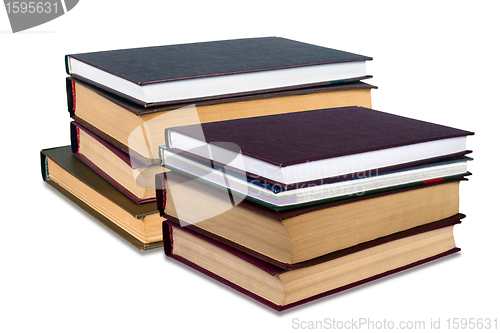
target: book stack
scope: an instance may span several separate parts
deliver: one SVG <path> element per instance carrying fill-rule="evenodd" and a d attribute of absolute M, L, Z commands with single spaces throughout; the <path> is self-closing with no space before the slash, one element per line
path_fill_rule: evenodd
<path fill-rule="evenodd" d="M 371 109 L 370 90 L 375 87 L 359 81 L 366 78 L 365 62 L 372 58 L 284 39 L 271 37 L 90 53 L 66 56 L 69 110 L 73 120 L 71 146 L 42 151 L 42 172 L 46 181 L 142 250 L 162 245 L 167 255 L 279 311 L 457 252 L 452 228 L 466 216 L 459 213 L 459 183 L 468 177 L 466 139 L 470 132 L 378 111 Z"/>
<path fill-rule="evenodd" d="M 165 131 L 166 144 L 160 148 L 160 160 L 171 172 L 158 175 L 158 208 L 164 218 L 164 246 L 166 254 L 278 310 L 283 310 L 326 295 L 459 251 L 454 242 L 453 227 L 465 217 L 459 213 L 459 184 L 468 174 L 465 141 L 470 132 L 363 108 L 352 106 L 170 128 Z"/>
<path fill-rule="evenodd" d="M 67 197 L 141 250 L 162 246 L 161 224 L 164 219 L 157 214 L 154 175 L 166 171 L 159 165 L 158 146 L 164 144 L 164 129 L 170 127 L 309 110 L 334 106 L 357 105 L 371 108 L 371 89 L 377 88 L 359 80 L 368 78 L 364 62 L 370 58 L 350 53 L 328 49 L 280 38 L 255 38 L 246 39 L 87 53 L 66 56 L 68 110 L 71 117 L 71 146 L 42 150 L 41 155 L 43 179 Z"/>

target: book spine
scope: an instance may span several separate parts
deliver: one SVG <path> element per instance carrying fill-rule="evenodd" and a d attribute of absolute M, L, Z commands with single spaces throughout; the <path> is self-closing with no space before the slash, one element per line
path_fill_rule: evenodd
<path fill-rule="evenodd" d="M 67 75 L 71 75 L 72 74 L 71 72 L 70 59 L 69 61 L 70 56 L 68 55 L 66 55 L 65 58 L 65 68 Z"/>
<path fill-rule="evenodd" d="M 162 223 L 163 244 L 164 252 L 169 258 L 172 254 L 173 250 L 172 231 L 172 227 L 166 223 Z"/>
<path fill-rule="evenodd" d="M 46 181 L 50 180 L 48 166 L 47 158 L 45 154 L 44 155 L 43 150 L 41 151 L 40 152 L 41 170 L 42 178 L 45 182 Z"/>
<path fill-rule="evenodd" d="M 165 185 L 166 173 L 160 173 L 155 176 L 156 199 L 157 209 L 162 217 L 165 213 L 164 210 L 166 206 L 166 190 Z"/>
<path fill-rule="evenodd" d="M 68 105 L 68 113 L 69 111 L 71 117 L 75 117 L 76 101 L 76 97 L 75 82 L 68 77 L 66 79 L 67 105 Z"/>
<path fill-rule="evenodd" d="M 168 149 L 173 149 L 172 143 L 171 140 L 171 129 L 167 128 L 164 133 L 165 133 L 165 144 Z"/>
<path fill-rule="evenodd" d="M 74 154 L 78 153 L 79 149 L 79 142 L 80 144 L 79 135 L 79 128 L 74 124 L 76 123 L 72 122 L 70 124 L 70 133 L 71 149 L 73 154 Z"/>

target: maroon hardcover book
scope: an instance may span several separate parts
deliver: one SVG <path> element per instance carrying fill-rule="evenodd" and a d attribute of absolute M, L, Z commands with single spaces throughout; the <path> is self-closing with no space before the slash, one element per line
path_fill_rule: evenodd
<path fill-rule="evenodd" d="M 132 103 L 126 99 L 98 88 L 94 85 L 88 84 L 73 77 L 66 77 L 67 102 L 69 114 L 76 121 L 90 130 L 96 135 L 127 153 L 133 151 L 134 147 L 129 147 L 125 138 L 116 136 L 112 122 L 102 118 L 109 113 L 118 112 L 123 113 L 123 117 L 128 117 L 132 114 L 147 125 L 147 120 L 149 114 L 166 115 L 169 111 L 186 107 L 195 103 L 197 107 L 207 107 L 212 106 L 223 109 L 226 105 L 234 107 L 242 102 L 263 101 L 268 101 L 272 104 L 273 100 L 294 96 L 298 97 L 313 94 L 326 94 L 331 92 L 354 91 L 347 96 L 359 96 L 361 91 L 369 91 L 377 87 L 359 81 L 341 84 L 332 84 L 324 86 L 261 94 L 248 95 L 236 97 L 211 100 L 196 101 L 189 104 L 176 104 L 145 108 L 145 107 Z M 157 150 L 155 149 L 149 154 L 142 151 L 143 156 L 139 152 L 135 153 L 143 163 L 158 164 Z M 344 104 L 357 105 L 354 98 L 348 97 Z M 222 112 L 216 120 L 229 116 L 230 112 Z M 164 127 L 157 128 L 159 138 L 163 135 Z M 364 98 L 360 105 L 366 106 L 370 98 Z M 256 108 L 251 113 L 260 114 L 261 108 Z M 93 114 L 92 110 L 98 110 L 98 114 Z M 94 105 L 96 99 L 101 102 Z M 159 139 L 158 146 L 163 141 Z M 80 94 L 81 88 L 85 93 Z M 268 108 L 270 113 L 272 108 Z"/>
<path fill-rule="evenodd" d="M 190 223 L 191 221 L 180 220 L 177 216 L 172 216 L 166 212 L 167 202 L 169 196 L 167 192 L 167 178 L 171 177 L 172 183 L 182 183 L 190 180 L 188 178 L 172 171 L 170 172 L 156 175 L 156 200 L 157 208 L 161 216 L 169 221 L 178 225 L 184 225 L 183 229 L 188 229 L 236 249 L 260 260 L 270 263 L 275 266 L 286 269 L 301 267 L 305 262 L 289 263 L 282 262 L 234 241 L 202 228 L 198 227 L 196 223 Z M 362 200 L 369 200 L 404 192 L 416 190 L 448 183 L 459 182 L 463 180 L 468 180 L 465 177 L 460 179 L 444 180 L 438 180 L 409 188 L 403 188 L 371 194 L 363 196 L 359 196 L 334 202 L 329 202 L 282 211 L 276 211 L 260 205 L 248 200 L 243 200 L 238 203 L 238 209 L 242 210 L 240 214 L 261 214 L 279 223 L 283 223 L 291 219 L 305 217 L 319 210 L 324 210 L 343 205 L 353 204 Z M 445 218 L 443 221 L 458 221 L 466 216 L 459 213 Z M 210 191 L 210 186 L 196 182 L 196 190 L 206 191 Z M 193 201 L 191 208 L 195 210 L 204 208 Z M 170 204 L 175 206 L 175 198 Z M 401 206 L 400 202 L 397 206 Z M 237 221 L 233 222 L 237 225 Z"/>
<path fill-rule="evenodd" d="M 165 138 L 167 149 L 203 162 L 221 167 L 286 188 L 326 182 L 367 172 L 382 172 L 450 157 L 466 155 L 469 151 L 465 149 L 465 141 L 449 140 L 464 138 L 475 133 L 365 108 L 353 106 L 233 120 L 170 128 L 165 130 Z M 205 145 L 200 149 L 189 149 L 186 139 L 196 139 L 196 145 L 208 143 L 211 150 L 210 155 Z M 416 146 L 416 144 L 432 144 L 439 143 L 438 149 Z M 341 162 L 351 157 L 359 159 L 349 163 Z M 380 153 L 378 160 L 373 163 L 375 153 Z M 396 152 L 390 148 L 406 149 Z M 291 167 L 298 170 L 291 173 Z M 407 153 L 413 154 L 406 158 Z M 239 162 L 240 155 L 243 161 Z"/>
<path fill-rule="evenodd" d="M 195 244 L 205 244 L 209 247 L 203 247 L 206 252 L 212 246 L 216 247 L 229 254 L 236 261 L 245 261 L 271 277 L 296 270 L 301 270 L 318 265 L 327 264 L 336 260 L 346 258 L 351 258 L 358 253 L 364 253 L 372 248 L 379 247 L 405 238 L 409 240 L 413 236 L 429 233 L 436 230 L 452 226 L 461 222 L 460 219 L 448 219 L 425 225 L 409 230 L 391 235 L 329 254 L 321 258 L 314 259 L 300 267 L 288 268 L 278 267 L 247 254 L 189 229 L 181 228 L 175 223 L 167 220 L 163 222 L 163 237 L 164 251 L 166 255 L 256 300 L 278 311 L 282 311 L 320 298 L 334 294 L 353 287 L 393 274 L 460 251 L 454 244 L 449 248 L 419 260 L 412 261 L 400 266 L 340 286 L 336 285 L 333 289 L 310 296 L 285 305 L 276 304 L 265 297 L 254 292 L 242 286 L 246 283 L 231 281 L 207 267 L 202 267 L 203 263 L 196 263 L 188 259 L 186 255 L 176 253 L 176 242 L 173 236 L 174 232 L 186 233 L 195 237 L 201 241 Z M 259 284 L 258 279 L 250 284 Z M 244 275 L 243 280 L 252 278 Z M 360 270 L 365 269 L 361 266 Z"/>
<path fill-rule="evenodd" d="M 133 201 L 138 204 L 154 202 L 157 198 L 155 196 L 147 197 L 139 197 L 121 184 L 118 180 L 114 178 L 107 172 L 98 166 L 86 156 L 80 152 L 80 134 L 82 131 L 91 138 L 97 142 L 104 148 L 105 154 L 102 158 L 107 158 L 115 156 L 126 165 L 128 166 L 129 172 L 125 175 L 120 176 L 131 178 L 132 182 L 135 182 L 133 173 L 133 169 L 151 167 L 147 164 L 144 164 L 144 162 L 133 158 L 113 145 L 101 138 L 85 127 L 74 121 L 70 123 L 71 141 L 71 147 L 73 154 L 103 178 Z M 149 182 L 154 185 L 154 178 Z"/>
<path fill-rule="evenodd" d="M 341 84 L 333 84 L 290 90 L 239 96 L 219 99 L 199 100 L 188 103 L 166 105 L 146 107 L 132 103 L 128 100 L 116 94 L 108 92 L 105 88 L 96 86 L 95 84 L 90 84 L 74 77 L 66 77 L 66 87 L 68 111 L 71 117 L 78 117 L 75 113 L 77 98 L 75 90 L 75 83 L 81 84 L 86 88 L 101 96 L 120 107 L 138 116 L 154 113 L 178 109 L 188 106 L 194 103 L 198 106 L 212 105 L 248 101 L 252 100 L 274 98 L 286 96 L 294 96 L 333 91 L 351 90 L 360 89 L 378 89 L 378 87 L 358 80 L 346 82 Z"/>
<path fill-rule="evenodd" d="M 148 47 L 67 55 L 65 59 L 67 73 L 75 77 L 112 92 L 135 103 L 145 106 L 163 105 L 236 96 L 330 84 L 332 82 L 343 82 L 370 77 L 365 74 L 364 62 L 373 58 L 361 55 L 276 37 L 267 37 Z M 289 72 L 275 82 L 270 80 L 274 76 L 256 79 L 238 79 L 241 75 L 250 74 L 252 78 L 257 74 L 272 75 L 288 69 L 307 70 L 298 75 Z M 148 87 L 160 84 L 181 82 L 180 94 L 172 93 L 171 84 L 153 96 L 147 94 Z M 349 70 L 336 71 L 331 65 L 339 65 L 344 68 L 346 63 Z M 321 66 L 318 72 L 310 73 L 311 68 Z M 362 64 L 354 69 L 350 63 Z M 103 74 L 95 76 L 91 74 L 97 71 Z M 125 86 L 133 87 L 129 91 Z M 110 76 L 114 80 L 106 80 Z M 118 81 L 124 84 L 114 84 Z"/>

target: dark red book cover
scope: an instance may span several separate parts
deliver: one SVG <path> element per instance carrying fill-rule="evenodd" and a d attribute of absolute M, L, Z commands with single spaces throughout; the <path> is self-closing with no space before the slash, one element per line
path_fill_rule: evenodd
<path fill-rule="evenodd" d="M 186 103 L 156 106 L 146 107 L 132 103 L 127 99 L 115 93 L 111 93 L 105 88 L 96 86 L 95 84 L 89 84 L 82 80 L 74 77 L 66 77 L 66 84 L 67 100 L 68 110 L 71 117 L 75 117 L 75 112 L 77 101 L 77 97 L 75 91 L 75 82 L 82 85 L 86 88 L 103 97 L 127 111 L 135 114 L 139 116 L 147 114 L 167 111 L 185 107 L 194 103 L 198 106 L 221 104 L 248 101 L 258 99 L 267 99 L 288 96 L 293 96 L 335 91 L 362 89 L 377 89 L 378 87 L 357 80 L 344 83 L 331 84 L 315 87 L 311 87 L 284 91 L 280 91 L 247 95 L 225 98 L 193 101 L 190 103 Z"/>
<path fill-rule="evenodd" d="M 443 180 L 427 183 L 409 188 L 404 188 L 388 191 L 381 192 L 364 196 L 359 196 L 334 202 L 329 202 L 282 211 L 276 211 L 260 205 L 248 200 L 242 200 L 237 206 L 259 213 L 280 222 L 296 217 L 308 214 L 318 210 L 351 203 L 362 200 L 367 200 L 379 197 L 436 185 L 451 182 L 455 182 L 467 180 L 465 177 L 459 179 Z M 196 233 L 212 239 L 251 256 L 272 264 L 283 269 L 287 269 L 299 267 L 303 267 L 304 263 L 287 264 L 274 259 L 235 242 L 198 227 L 194 224 L 188 224 L 182 229 L 190 229 Z M 156 175 L 156 204 L 160 215 L 171 223 L 181 226 L 181 222 L 177 217 L 166 214 L 165 209 L 167 204 L 166 183 L 167 177 L 174 177 L 177 181 L 182 182 L 186 180 L 186 177 L 174 172 L 169 172 Z M 462 214 L 457 214 L 442 220 L 446 223 L 452 221 L 458 221 L 466 216 Z M 210 185 L 202 185 L 208 187 Z"/>
<path fill-rule="evenodd" d="M 232 150 L 236 144 L 240 149 L 242 154 L 282 167 L 329 158 L 344 156 L 431 141 L 470 135 L 475 133 L 361 107 L 351 106 L 336 108 L 248 118 L 170 128 L 166 132 L 172 131 Z M 204 138 L 200 136 L 199 125 L 203 131 Z M 165 141 L 168 145 L 168 136 Z"/>
<path fill-rule="evenodd" d="M 70 123 L 71 141 L 71 146 L 73 154 L 98 174 L 137 204 L 155 202 L 156 198 L 140 198 L 136 196 L 112 177 L 97 166 L 94 162 L 90 160 L 79 151 L 80 139 L 80 131 L 83 131 L 97 141 L 104 147 L 106 148 L 109 153 L 115 155 L 127 164 L 130 168 L 147 167 L 142 161 L 134 160 L 127 154 L 110 143 L 104 140 L 97 135 L 93 133 L 82 125 L 74 121 Z M 131 170 L 130 176 L 132 176 L 132 172 Z"/>
<path fill-rule="evenodd" d="M 343 107 L 240 119 L 177 127 L 165 129 L 165 144 L 170 148 L 170 133 L 175 132 L 233 151 L 237 148 L 241 154 L 282 168 L 289 166 L 331 158 L 340 157 L 450 138 L 464 137 L 475 133 L 361 107 Z M 443 159 L 464 155 L 471 151 L 463 150 L 440 156 L 380 168 L 376 170 L 362 170 L 366 172 L 382 172 Z M 295 184 L 285 184 L 253 173 L 247 169 L 246 174 L 250 177 L 260 179 L 268 183 L 287 187 L 307 184 L 328 182 L 340 178 L 351 178 L 351 174 L 308 181 Z M 198 159 L 204 159 L 192 153 L 173 148 L 174 152 Z M 228 166 L 224 166 L 232 171 L 241 173 L 242 171 Z M 216 161 L 203 161 L 207 163 L 220 164 Z"/>
<path fill-rule="evenodd" d="M 158 164 L 159 160 L 145 157 L 136 152 L 130 147 L 99 129 L 82 118 L 77 111 L 77 106 L 79 103 L 79 98 L 77 95 L 75 84 L 81 85 L 87 89 L 109 101 L 119 107 L 125 112 L 130 112 L 140 117 L 152 113 L 160 113 L 185 107 L 194 103 L 198 106 L 203 106 L 248 101 L 262 99 L 269 99 L 287 96 L 295 96 L 334 91 L 357 90 L 361 89 L 366 90 L 377 89 L 377 87 L 363 82 L 357 81 L 340 84 L 331 84 L 318 87 L 314 87 L 275 92 L 246 95 L 228 98 L 223 98 L 211 100 L 197 100 L 190 103 L 186 103 L 146 107 L 132 103 L 126 98 L 116 93 L 110 93 L 106 87 L 99 87 L 94 84 L 89 84 L 74 77 L 67 77 L 66 80 L 67 105 L 69 114 L 73 119 L 99 137 L 128 154 L 130 151 L 134 155 L 144 164 Z"/>
<path fill-rule="evenodd" d="M 278 311 L 282 311 L 288 309 L 361 285 L 381 278 L 449 255 L 461 250 L 456 247 L 447 251 L 416 262 L 361 280 L 287 305 L 281 306 L 271 302 L 260 296 L 255 294 L 244 288 L 180 256 L 173 254 L 173 249 L 175 246 L 172 236 L 172 229 L 177 228 L 197 237 L 204 241 L 216 246 L 243 260 L 244 260 L 272 276 L 283 273 L 290 270 L 303 268 L 338 258 L 382 244 L 429 231 L 451 226 L 458 223 L 461 223 L 459 219 L 447 219 L 422 226 L 402 232 L 394 234 L 349 248 L 329 254 L 321 258 L 314 259 L 300 267 L 284 269 L 273 265 L 219 242 L 188 229 L 184 228 L 180 228 L 177 224 L 167 220 L 162 223 L 164 251 L 166 255 L 250 297 Z"/>

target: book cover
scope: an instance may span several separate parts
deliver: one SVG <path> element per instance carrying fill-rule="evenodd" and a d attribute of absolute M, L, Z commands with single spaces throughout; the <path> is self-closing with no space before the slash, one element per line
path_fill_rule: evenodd
<path fill-rule="evenodd" d="M 80 85 L 123 109 L 123 111 L 127 111 L 139 116 L 153 113 L 164 112 L 184 107 L 194 103 L 198 106 L 206 106 L 231 103 L 290 96 L 295 96 L 320 93 L 335 91 L 355 90 L 360 89 L 365 90 L 378 89 L 378 87 L 358 80 L 342 83 L 338 83 L 319 86 L 282 91 L 255 94 L 207 100 L 193 101 L 189 103 L 184 103 L 146 107 L 133 103 L 117 94 L 112 93 L 95 85 L 86 82 L 74 77 L 66 77 L 66 87 L 68 111 L 71 117 L 77 116 L 75 113 L 77 103 L 76 85 Z"/>
<path fill-rule="evenodd" d="M 471 158 L 463 157 L 448 159 L 439 162 L 429 163 L 383 172 L 361 174 L 354 178 L 350 178 L 307 186 L 283 188 L 270 184 L 226 170 L 213 167 L 200 161 L 193 160 L 171 152 L 163 146 L 160 146 L 160 164 L 170 170 L 224 191 L 228 191 L 233 195 L 249 200 L 268 208 L 278 211 L 296 208 L 321 203 L 346 199 L 356 196 L 361 196 L 374 193 L 433 182 L 465 177 L 472 175 L 467 170 L 467 163 Z"/>
<path fill-rule="evenodd" d="M 171 171 L 156 176 L 157 209 L 162 217 L 185 228 L 190 229 L 265 261 L 282 268 L 293 267 L 303 261 L 343 248 L 442 219 L 459 219 L 465 216 L 458 213 L 458 184 L 462 179 L 433 182 L 414 187 L 376 193 L 364 196 L 281 211 L 276 211 L 257 204 L 251 201 L 231 199 L 230 194 L 224 197 L 221 191 L 210 186 L 190 179 L 177 173 Z M 292 247 L 284 253 L 265 250 L 277 245 L 278 241 Z M 313 244 L 322 242 L 322 237 L 328 237 L 328 241 L 320 248 L 313 249 Z M 294 248 L 308 248 L 308 252 L 299 255 Z M 324 231 L 319 236 L 313 233 L 319 228 Z M 254 228 L 261 230 L 256 239 Z M 363 228 L 357 229 L 363 218 Z M 364 207 L 373 201 L 372 208 Z M 303 223 L 304 230 L 300 229 L 299 223 Z M 329 229 L 339 227 L 338 232 Z M 296 238 L 300 234 L 309 236 Z M 397 210 L 397 216 L 390 212 Z M 339 238 L 338 233 L 342 233 L 343 237 Z M 425 214 L 418 213 L 425 209 Z M 362 215 L 355 212 L 364 212 Z"/>
<path fill-rule="evenodd" d="M 70 123 L 71 141 L 71 147 L 73 154 L 107 181 L 137 204 L 141 204 L 155 201 L 154 191 L 149 197 L 146 192 L 147 188 L 154 189 L 154 173 L 150 180 L 146 179 L 142 176 L 140 180 L 135 179 L 141 175 L 141 171 L 147 168 L 155 168 L 159 169 L 155 173 L 160 172 L 160 166 L 153 166 L 131 156 L 98 136 L 77 122 L 74 121 Z M 89 138 L 92 143 L 100 146 L 98 157 L 108 162 L 99 167 L 96 161 L 80 151 L 81 137 L 81 132 Z M 96 155 L 97 148 L 90 153 Z M 119 165 L 123 172 L 117 171 Z M 122 184 L 129 184 L 129 188 Z"/>
<path fill-rule="evenodd" d="M 313 45 L 277 37 L 265 37 L 162 46 L 72 54 L 66 56 L 66 68 L 69 75 L 91 82 L 102 88 L 108 89 L 134 102 L 147 106 L 176 103 L 204 99 L 219 98 L 223 96 L 233 96 L 326 84 L 333 81 L 342 82 L 366 77 L 364 62 L 373 58 L 356 54 Z M 339 65 L 349 67 L 351 63 L 363 65 L 353 71 L 345 74 L 337 73 L 334 69 L 330 75 L 321 75 L 329 73 L 321 67 L 318 71 L 318 75 L 306 76 L 296 71 L 285 71 L 291 69 L 310 71 L 319 66 Z M 156 96 L 147 97 L 140 88 L 159 84 L 180 82 L 182 87 L 176 89 L 178 93 L 164 95 L 164 91 Z M 284 69 L 286 74 L 273 82 L 260 76 L 254 80 L 248 80 L 246 76 L 242 78 L 239 89 L 239 76 L 233 83 L 231 89 L 220 89 L 219 81 L 227 82 L 228 78 L 232 80 L 237 76 L 245 75 L 262 74 L 267 78 L 271 75 L 284 73 Z M 200 88 L 197 94 L 193 93 L 194 88 Z M 132 86 L 130 91 L 126 90 L 127 85 Z M 212 79 L 209 84 L 204 79 Z M 254 85 L 247 85 L 253 81 Z"/>
<path fill-rule="evenodd" d="M 85 211 L 140 250 L 145 250 L 162 246 L 161 234 L 157 234 L 156 241 L 153 234 L 135 235 L 127 221 L 132 221 L 137 229 L 143 228 L 146 222 L 160 225 L 163 219 L 159 216 L 154 202 L 141 205 L 136 204 L 85 164 L 72 154 L 70 145 L 49 149 L 45 149 L 40 152 L 42 177 L 44 181 L 61 193 Z M 109 214 L 110 209 L 115 209 L 120 215 Z M 57 172 L 50 168 L 51 163 L 57 168 Z M 87 195 L 81 195 L 79 189 L 83 189 Z M 92 201 L 89 196 L 96 195 L 96 199 Z"/>
<path fill-rule="evenodd" d="M 167 220 L 163 222 L 164 251 L 167 256 L 180 262 L 278 311 L 282 311 L 393 274 L 460 251 L 455 245 L 452 233 L 452 227 L 460 220 L 431 223 L 413 230 L 395 234 L 327 255 L 327 258 L 319 258 L 301 267 L 286 269 L 278 267 L 188 229 L 180 227 L 176 224 Z M 349 265 L 358 264 L 357 269 L 351 268 L 345 277 L 341 275 L 335 275 L 327 278 L 325 285 L 290 301 L 281 303 L 265 292 L 265 284 L 273 281 L 272 277 L 281 277 L 276 280 L 283 284 L 293 280 L 289 273 L 302 274 L 302 288 L 307 284 L 307 280 L 311 280 L 308 276 L 316 273 L 314 280 L 316 284 L 330 273 L 321 269 L 327 269 L 331 264 L 342 260 Z M 404 243 L 412 243 L 418 236 L 418 242 L 423 242 L 437 231 L 442 234 L 449 232 L 444 243 L 444 236 L 438 235 L 440 246 L 432 244 L 426 248 L 435 247 L 431 250 L 417 247 L 406 249 Z M 189 255 L 188 251 L 176 249 L 189 247 L 202 249 L 197 251 L 213 253 L 216 266 Z M 381 255 L 382 251 L 389 252 L 389 256 L 394 257 L 404 252 L 409 257 L 404 260 L 394 260 L 388 264 L 382 262 Z M 376 264 L 371 261 L 369 253 L 374 250 L 378 252 Z M 188 237 L 182 236 L 178 245 L 174 233 L 188 234 Z M 357 256 L 362 256 L 364 263 L 357 264 Z M 225 266 L 230 273 L 226 273 L 220 266 Z M 387 250 L 383 249 L 396 244 L 394 248 Z M 380 266 L 374 269 L 370 269 L 370 265 Z M 253 274 L 245 274 L 247 270 Z M 288 277 L 280 278 L 288 273 Z M 282 287 L 285 291 L 285 297 L 287 288 Z M 409 256 L 407 252 L 412 252 Z"/>
<path fill-rule="evenodd" d="M 250 118 L 168 128 L 165 132 L 165 140 L 167 148 L 174 152 L 259 179 L 284 187 L 328 182 L 340 178 L 351 178 L 358 173 L 369 172 L 383 172 L 451 157 L 462 156 L 469 152 L 465 146 L 465 139 L 471 132 L 361 107 L 352 106 Z"/>
<path fill-rule="evenodd" d="M 179 104 L 156 107 L 145 108 L 77 79 L 71 77 L 66 79 L 67 96 L 69 113 L 72 118 L 99 136 L 127 153 L 133 152 L 141 156 L 145 163 L 158 163 L 157 149 L 147 149 L 164 144 L 164 128 L 169 127 L 251 117 L 274 114 L 289 113 L 328 107 L 352 105 L 371 107 L 371 90 L 377 87 L 359 81 L 341 84 L 332 84 L 324 86 L 305 89 L 299 89 L 263 94 L 249 95 L 205 101 L 195 101 L 190 104 Z M 150 142 L 143 146 L 139 141 Z M 137 128 L 141 128 L 141 132 L 136 135 Z"/>

